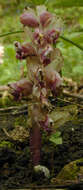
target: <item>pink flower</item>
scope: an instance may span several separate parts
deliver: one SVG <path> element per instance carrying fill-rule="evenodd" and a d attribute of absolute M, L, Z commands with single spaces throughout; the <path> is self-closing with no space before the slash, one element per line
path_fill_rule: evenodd
<path fill-rule="evenodd" d="M 16 58 L 19 59 L 24 59 L 28 57 L 26 56 L 36 56 L 36 52 L 34 48 L 28 43 L 21 45 L 21 44 L 17 42 L 15 43 L 16 51 Z"/>
<path fill-rule="evenodd" d="M 35 29 L 35 30 L 33 34 L 33 41 L 38 47 L 39 48 L 43 48 L 47 45 L 47 41 L 45 39 L 43 31 L 39 30 L 39 28 Z"/>
<path fill-rule="evenodd" d="M 40 22 L 43 27 L 46 27 L 51 21 L 52 17 L 51 13 L 50 13 L 47 11 L 43 12 L 40 16 Z"/>
<path fill-rule="evenodd" d="M 45 49 L 46 50 L 43 50 L 40 54 L 40 60 L 43 64 L 44 66 L 48 66 L 46 65 L 50 64 L 51 60 L 51 52 L 53 51 L 52 47 L 48 45 Z"/>
<path fill-rule="evenodd" d="M 39 24 L 34 14 L 25 12 L 26 13 L 24 13 L 20 16 L 20 20 L 21 22 L 24 26 L 28 26 L 34 28 L 35 28 L 39 26 Z"/>
<path fill-rule="evenodd" d="M 60 73 L 55 72 L 57 71 L 51 70 L 46 70 L 45 73 L 45 79 L 47 87 L 47 88 L 52 89 L 50 90 L 54 93 L 52 94 L 56 93 L 57 88 L 59 88 L 62 82 L 62 80 L 59 74 Z"/>
<path fill-rule="evenodd" d="M 48 44 L 49 43 L 56 43 L 56 39 L 57 40 L 59 36 L 59 32 L 58 32 L 54 29 L 50 30 L 48 30 L 45 34 L 45 38 Z"/>
<path fill-rule="evenodd" d="M 49 57 L 45 55 L 46 50 L 45 52 L 44 50 L 41 54 L 41 58 L 40 58 L 42 63 L 43 63 L 44 66 L 48 66 L 46 65 L 50 64 L 51 61 Z"/>
<path fill-rule="evenodd" d="M 47 132 L 49 135 L 52 131 L 52 122 L 48 115 L 46 115 L 45 118 L 45 120 L 41 121 L 40 122 L 41 127 L 43 128 L 45 132 Z"/>
<path fill-rule="evenodd" d="M 23 96 L 27 96 L 26 97 L 30 95 L 32 92 L 33 84 L 29 81 L 25 79 L 20 79 L 22 80 L 18 81 L 15 83 L 10 84 L 9 86 L 12 91 L 12 95 L 14 96 L 15 100 L 20 100 Z"/>

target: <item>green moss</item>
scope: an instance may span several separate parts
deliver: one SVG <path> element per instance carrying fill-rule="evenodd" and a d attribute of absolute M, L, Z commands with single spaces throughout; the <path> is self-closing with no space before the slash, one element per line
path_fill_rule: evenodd
<path fill-rule="evenodd" d="M 65 166 L 64 167 L 58 175 L 56 179 L 63 180 L 76 180 L 78 176 L 79 173 L 80 175 L 80 171 L 82 174 L 83 170 L 83 168 L 82 166 L 79 170 L 79 166 L 77 166 L 78 161 L 79 162 L 83 162 L 83 158 L 78 160 L 77 160 L 70 163 Z"/>
<path fill-rule="evenodd" d="M 8 141 L 3 141 L 1 142 L 0 143 L 0 148 L 5 147 L 12 148 L 13 147 L 13 143 L 12 143 Z"/>
<path fill-rule="evenodd" d="M 26 117 L 22 115 L 19 115 L 19 116 L 15 118 L 15 124 L 14 122 L 15 126 L 16 126 L 20 125 L 24 127 L 26 127 L 27 123 L 26 124 L 27 120 L 26 122 Z"/>

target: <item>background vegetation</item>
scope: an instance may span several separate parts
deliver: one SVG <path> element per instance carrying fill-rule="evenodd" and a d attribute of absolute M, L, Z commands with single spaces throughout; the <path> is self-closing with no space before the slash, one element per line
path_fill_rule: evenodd
<path fill-rule="evenodd" d="M 72 78 L 72 79 L 77 81 L 78 83 L 83 82 L 83 1 L 81 0 L 52 0 L 24 0 L 26 1 L 19 0 L 15 0 L 9 1 L 11 0 L 5 0 L 7 1 L 0 0 L 0 34 L 4 34 L 8 32 L 13 32 L 18 30 L 23 30 L 22 25 L 21 25 L 19 20 L 19 16 L 23 11 L 24 7 L 28 6 L 33 7 L 36 5 L 45 3 L 48 8 L 51 12 L 54 12 L 63 19 L 63 31 L 62 36 L 64 36 L 80 46 L 81 46 L 81 49 L 66 41 L 61 38 L 59 40 L 58 46 L 59 46 L 62 52 L 64 59 L 64 66 L 62 72 L 64 77 Z M 18 80 L 20 77 L 19 69 L 20 69 L 23 64 L 25 68 L 25 74 L 26 72 L 25 62 L 21 63 L 20 62 L 16 60 L 15 55 L 14 45 L 14 41 L 18 40 L 19 41 L 23 41 L 24 37 L 23 33 L 18 33 L 16 34 L 10 35 L 3 37 L 0 38 L 0 44 L 4 46 L 4 53 L 3 64 L 0 64 L 0 85 L 6 84 L 13 81 Z"/>

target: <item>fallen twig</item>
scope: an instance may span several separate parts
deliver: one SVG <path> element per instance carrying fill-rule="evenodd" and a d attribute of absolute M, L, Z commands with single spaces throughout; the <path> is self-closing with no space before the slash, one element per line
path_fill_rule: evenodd
<path fill-rule="evenodd" d="M 56 190 L 54 189 L 68 188 L 70 188 L 74 186 L 78 186 L 77 187 L 80 185 L 83 185 L 83 183 L 82 182 L 78 183 L 73 183 L 71 182 L 70 184 L 62 185 L 49 185 L 45 186 L 47 185 L 41 186 L 43 185 L 39 186 L 30 186 L 32 185 L 28 186 L 28 185 L 23 188 L 22 189 L 22 185 L 21 188 L 18 189 L 23 190 L 28 190 L 26 189 L 32 190 L 36 189 L 37 190 L 42 189 L 40 190 L 48 189 L 48 190 L 52 189 Z M 16 188 L 14 189 L 14 187 L 12 190 L 18 190 Z"/>
<path fill-rule="evenodd" d="M 13 106 L 5 108 L 0 108 L 1 113 L 3 110 L 3 112 L 7 112 L 8 110 L 8 112 L 13 110 L 17 110 L 16 109 L 20 111 L 21 110 L 27 109 L 27 104 L 25 104 L 21 106 Z"/>
<path fill-rule="evenodd" d="M 0 91 L 4 91 L 9 90 L 9 87 L 6 85 L 2 85 L 4 86 L 0 86 Z"/>
<path fill-rule="evenodd" d="M 78 100 L 83 100 L 83 95 L 76 94 L 68 92 L 67 90 L 63 90 L 63 94 L 70 97 L 80 99 Z"/>

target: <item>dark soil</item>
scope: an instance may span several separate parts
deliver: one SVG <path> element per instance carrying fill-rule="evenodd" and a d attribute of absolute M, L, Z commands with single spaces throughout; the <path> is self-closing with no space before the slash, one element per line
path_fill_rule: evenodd
<path fill-rule="evenodd" d="M 45 166 L 50 170 L 51 176 L 49 180 L 47 180 L 43 174 L 40 174 L 36 175 L 33 170 L 30 154 L 29 145 L 29 141 L 28 137 L 25 141 L 22 142 L 9 140 L 9 139 L 4 133 L 2 127 L 7 128 L 8 131 L 12 130 L 14 126 L 14 123 L 18 122 L 18 115 L 11 116 L 11 115 L 3 117 L 2 115 L 0 118 L 0 142 L 4 141 L 11 142 L 11 146 L 4 146 L 0 147 L 0 186 L 3 186 L 8 188 L 23 187 L 27 184 L 35 184 L 39 185 L 46 184 L 50 184 L 52 178 L 56 176 L 64 165 L 72 161 L 83 157 L 83 116 L 82 112 L 79 112 L 75 120 L 71 121 L 65 123 L 63 127 L 60 128 L 63 140 L 63 144 L 55 146 L 51 143 L 43 136 L 42 148 L 41 153 L 41 165 Z M 21 125 L 22 123 L 22 119 L 25 124 L 25 128 L 26 126 L 27 115 L 26 110 L 22 117 L 19 114 Z"/>

